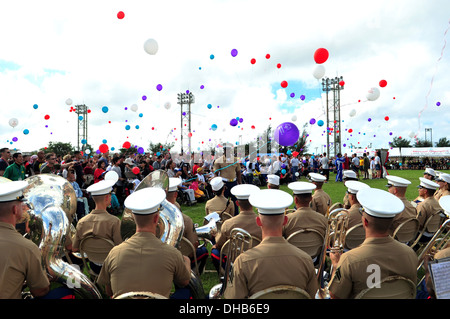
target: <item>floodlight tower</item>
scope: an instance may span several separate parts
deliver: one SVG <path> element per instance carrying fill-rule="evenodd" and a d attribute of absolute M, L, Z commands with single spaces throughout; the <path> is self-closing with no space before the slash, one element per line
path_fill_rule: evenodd
<path fill-rule="evenodd" d="M 326 94 L 326 108 L 327 140 L 327 156 L 335 156 L 339 153 L 341 153 L 341 126 L 340 103 L 340 92 L 343 88 L 343 77 L 341 76 L 333 79 L 325 78 L 322 79 L 322 89 Z M 333 142 L 330 146 L 330 137 L 331 133 L 333 136 Z M 329 92 L 332 91 L 333 95 L 331 101 L 329 98 Z"/>
<path fill-rule="evenodd" d="M 180 104 L 181 124 L 181 154 L 184 154 L 184 151 L 186 150 L 191 154 L 191 112 L 191 104 L 195 103 L 195 99 L 193 93 L 188 91 L 185 93 L 178 93 L 178 100 L 177 104 Z"/>
<path fill-rule="evenodd" d="M 77 144 L 77 149 L 84 152 L 85 151 L 88 138 L 88 129 L 87 131 L 88 123 L 88 108 L 87 106 L 83 104 L 84 105 L 76 105 L 75 108 L 75 112 L 78 116 L 78 130 L 77 139 L 78 137 Z M 82 143 L 81 150 L 80 147 L 80 143 L 83 139 L 87 142 L 86 143 Z"/>

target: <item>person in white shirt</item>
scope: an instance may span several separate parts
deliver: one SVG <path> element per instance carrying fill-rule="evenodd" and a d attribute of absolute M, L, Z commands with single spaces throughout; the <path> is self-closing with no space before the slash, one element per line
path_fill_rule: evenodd
<path fill-rule="evenodd" d="M 295 182 L 297 180 L 297 176 L 296 176 L 299 170 L 299 166 L 300 162 L 297 157 L 292 157 L 290 160 L 291 169 L 292 177 L 292 182 Z"/>
<path fill-rule="evenodd" d="M 323 153 L 323 155 L 320 160 L 320 162 L 322 170 L 322 176 L 323 174 L 326 178 L 326 182 L 328 182 L 329 176 L 329 160 L 326 153 Z"/>

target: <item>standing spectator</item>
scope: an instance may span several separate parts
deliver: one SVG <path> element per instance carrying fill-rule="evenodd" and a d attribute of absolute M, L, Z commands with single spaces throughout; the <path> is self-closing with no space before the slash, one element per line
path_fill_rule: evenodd
<path fill-rule="evenodd" d="M 0 159 L 0 176 L 4 176 L 3 175 L 6 169 L 9 165 L 9 161 L 11 157 L 9 148 L 2 148 L 0 151 L 1 156 Z"/>
<path fill-rule="evenodd" d="M 291 178 L 292 182 L 293 182 L 297 180 L 297 174 L 299 170 L 299 166 L 300 162 L 298 158 L 294 156 L 293 156 L 290 161 L 291 168 L 292 180 Z"/>
<path fill-rule="evenodd" d="M 370 161 L 370 165 L 371 175 L 372 179 L 375 179 L 376 177 L 376 169 L 375 160 L 374 156 L 372 156 Z"/>
<path fill-rule="evenodd" d="M 162 155 L 159 155 L 155 161 L 154 161 L 152 165 L 154 169 L 155 170 L 162 169 L 161 160 L 162 162 Z"/>
<path fill-rule="evenodd" d="M 377 150 L 375 158 L 375 162 L 376 178 L 379 179 L 381 178 L 382 167 L 381 163 L 380 154 Z"/>
<path fill-rule="evenodd" d="M 347 155 L 347 153 L 345 153 L 344 156 L 343 170 L 347 170 L 350 169 L 350 160 Z"/>
<path fill-rule="evenodd" d="M 34 161 L 33 166 L 34 174 L 40 174 L 40 169 L 41 165 L 45 163 L 45 153 L 44 151 L 41 151 L 37 152 L 37 159 Z"/>
<path fill-rule="evenodd" d="M 321 159 L 322 174 L 326 177 L 326 182 L 328 182 L 329 178 L 329 160 L 326 153 L 323 153 L 323 155 Z"/>
<path fill-rule="evenodd" d="M 25 168 L 23 164 L 23 157 L 21 153 L 17 152 L 13 154 L 13 160 L 14 162 L 6 168 L 4 172 L 3 177 L 7 178 L 13 181 L 21 181 L 25 179 Z"/>
<path fill-rule="evenodd" d="M 106 172 L 106 161 L 102 160 L 100 160 L 97 165 L 97 167 L 94 172 L 94 183 L 98 183 L 100 181 L 104 179 L 104 176 Z"/>
<path fill-rule="evenodd" d="M 356 154 L 352 154 L 351 168 L 357 175 L 358 180 L 359 178 L 359 166 L 360 162 L 358 156 L 357 158 Z"/>
<path fill-rule="evenodd" d="M 367 155 L 367 153 L 364 153 L 363 156 L 363 179 L 369 179 L 369 175 L 370 161 Z"/>
<path fill-rule="evenodd" d="M 45 156 L 46 161 L 40 167 L 40 173 L 43 174 L 57 174 L 61 166 L 60 164 L 56 162 L 56 157 L 55 153 L 50 153 Z"/>

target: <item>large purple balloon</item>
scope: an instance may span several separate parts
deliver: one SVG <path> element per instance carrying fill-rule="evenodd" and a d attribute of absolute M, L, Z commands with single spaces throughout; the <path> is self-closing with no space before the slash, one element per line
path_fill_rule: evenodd
<path fill-rule="evenodd" d="M 281 124 L 275 129 L 274 136 L 275 139 L 280 145 L 285 146 L 292 146 L 298 141 L 300 133 L 296 125 L 290 122 L 286 122 Z"/>
<path fill-rule="evenodd" d="M 238 120 L 237 119 L 233 119 L 230 121 L 230 125 L 232 126 L 236 126 L 238 124 Z"/>

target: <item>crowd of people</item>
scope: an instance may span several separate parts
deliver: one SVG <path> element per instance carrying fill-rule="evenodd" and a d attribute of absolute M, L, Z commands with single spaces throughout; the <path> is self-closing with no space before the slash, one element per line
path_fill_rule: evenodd
<path fill-rule="evenodd" d="M 18 231 L 27 232 L 23 191 L 26 186 L 25 179 L 30 176 L 42 174 L 55 174 L 67 179 L 74 188 L 77 198 L 77 216 L 73 219 L 76 230 L 64 245 L 70 254 L 77 253 L 84 238 L 91 235 L 109 240 L 113 245 L 103 259 L 89 258 L 89 266 L 98 276 L 96 284 L 101 285 L 109 297 L 118 298 L 129 291 L 150 291 L 164 298 L 190 299 L 189 283 L 191 271 L 201 275 L 209 256 L 218 274 L 222 273 L 228 260 L 221 250 L 235 228 L 244 229 L 253 239 L 251 247 L 233 262 L 232 273 L 224 276 L 222 297 L 232 299 L 248 298 L 259 291 L 278 285 L 291 285 L 303 289 L 310 298 L 317 298 L 325 283 L 330 298 L 354 298 L 367 287 L 367 272 L 356 267 L 354 262 L 380 265 L 382 277 L 397 275 L 416 283 L 418 256 L 409 243 L 402 242 L 392 237 L 397 227 L 410 218 L 418 219 L 421 243 L 429 241 L 434 232 L 427 228 L 429 217 L 441 214 L 440 224 L 447 218 L 442 212 L 450 213 L 450 175 L 427 168 L 421 178 L 417 197 L 413 202 L 405 199 L 405 192 L 411 181 L 391 175 L 384 176 L 379 153 L 372 157 L 365 153 L 361 158 L 339 154 L 334 158 L 328 158 L 326 153 L 315 156 L 303 156 L 291 154 L 267 155 L 239 160 L 234 154 L 232 144 L 223 144 L 223 154 L 214 158 L 191 157 L 187 160 L 172 157 L 170 153 L 156 154 L 98 154 L 87 157 L 80 152 L 64 155 L 40 151 L 36 155 L 26 156 L 5 148 L 0 150 L 0 174 L 13 183 L 0 183 L 0 236 L 9 240 L 0 240 L 0 264 L 13 280 L 6 281 L 6 276 L 0 277 L 0 298 L 20 298 L 25 281 L 35 298 L 49 296 L 49 281 L 40 264 L 40 252 L 36 245 L 32 246 Z M 325 237 L 329 230 L 328 218 L 333 202 L 322 186 L 330 180 L 330 171 L 337 173 L 335 182 L 343 182 L 348 190 L 341 203 L 348 213 L 349 225 L 362 225 L 366 239 L 357 247 L 345 252 L 333 252 L 329 255 L 332 265 L 329 276 L 317 282 L 316 269 L 321 259 L 297 248 L 287 240 L 296 232 L 307 229 Z M 163 244 L 157 237 L 159 233 L 158 222 L 162 204 L 165 199 L 179 209 L 183 219 L 184 235 L 196 253 L 180 253 L 182 249 Z M 221 226 L 219 232 L 212 234 L 210 250 L 200 243 L 192 219 L 183 212 L 183 205 L 195 205 L 204 202 L 206 217 L 219 214 Z M 150 187 L 138 189 L 138 185 L 150 174 L 158 170 L 166 171 L 169 181 L 168 189 Z M 131 212 L 135 226 L 135 232 L 130 238 L 123 238 L 120 228 L 125 209 Z M 370 188 L 363 180 L 387 177 L 387 191 Z M 23 260 L 22 256 L 32 254 L 31 262 L 17 265 L 10 269 L 6 261 L 13 259 Z M 426 281 L 426 295 L 435 297 L 430 281 Z M 449 248 L 445 248 L 438 258 L 449 257 Z M 286 183 L 292 194 L 279 188 Z M 92 250 L 98 253 L 99 245 L 95 244 Z M 16 240 L 15 249 L 11 248 L 12 240 Z M 293 204 L 295 209 L 286 213 Z"/>

